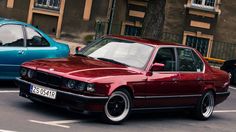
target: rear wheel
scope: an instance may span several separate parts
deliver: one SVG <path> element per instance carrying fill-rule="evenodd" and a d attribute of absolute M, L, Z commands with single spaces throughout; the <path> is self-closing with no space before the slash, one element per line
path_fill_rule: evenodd
<path fill-rule="evenodd" d="M 197 108 L 196 106 L 195 114 L 197 118 L 198 119 L 202 120 L 206 120 L 209 119 L 213 112 L 214 108 L 214 96 L 213 92 L 209 91 L 204 94 L 203 95 L 198 103 Z"/>
<path fill-rule="evenodd" d="M 113 92 L 112 94 L 109 98 L 105 105 L 104 111 L 103 118 L 105 122 L 114 124 L 118 124 L 124 121 L 128 116 L 130 112 L 131 106 L 131 99 L 130 95 L 127 91 L 127 90 L 124 89 Z"/>
<path fill-rule="evenodd" d="M 236 84 L 236 76 L 235 78 L 236 74 L 236 70 L 234 70 L 230 72 L 231 76 L 230 82 L 232 83 L 230 84 Z"/>

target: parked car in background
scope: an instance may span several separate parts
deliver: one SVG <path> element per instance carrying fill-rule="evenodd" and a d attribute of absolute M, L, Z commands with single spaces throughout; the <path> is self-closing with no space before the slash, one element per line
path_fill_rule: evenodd
<path fill-rule="evenodd" d="M 0 80 L 10 80 L 14 79 L 19 76 L 19 71 L 20 65 L 24 62 L 36 59 L 47 58 L 56 58 L 67 57 L 69 54 L 69 49 L 68 45 L 56 42 L 51 38 L 41 31 L 34 27 L 30 25 L 25 23 L 7 19 L 0 19 Z"/>
<path fill-rule="evenodd" d="M 66 108 L 70 110 L 81 112 L 101 112 L 101 117 L 106 121 L 110 123 L 120 123 L 126 119 L 132 110 L 171 109 L 180 109 L 182 108 L 192 110 L 198 119 L 205 120 L 209 118 L 213 112 L 214 106 L 224 101 L 229 95 L 228 86 L 229 88 L 229 75 L 225 72 L 211 67 L 195 49 L 181 45 L 165 43 L 149 40 L 129 37 L 113 36 L 108 36 L 100 39 L 82 49 L 79 54 L 63 59 L 45 59 L 32 61 L 24 63 L 21 68 L 21 76 L 17 81 L 20 88 L 20 96 L 24 97 L 37 102 L 41 102 Z"/>
<path fill-rule="evenodd" d="M 236 59 L 232 60 L 229 60 L 224 62 L 222 66 L 221 65 L 220 69 L 225 71 L 231 74 L 231 81 L 230 79 L 231 84 L 236 84 Z"/>

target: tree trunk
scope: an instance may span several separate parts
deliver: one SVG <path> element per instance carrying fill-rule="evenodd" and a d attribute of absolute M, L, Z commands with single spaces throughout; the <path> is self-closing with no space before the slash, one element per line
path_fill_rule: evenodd
<path fill-rule="evenodd" d="M 165 17 L 165 10 L 166 0 L 149 0 L 146 12 L 144 19 L 144 21 L 142 31 L 142 35 L 140 35 L 144 38 L 152 39 L 156 40 L 160 40 L 162 35 L 164 25 Z"/>

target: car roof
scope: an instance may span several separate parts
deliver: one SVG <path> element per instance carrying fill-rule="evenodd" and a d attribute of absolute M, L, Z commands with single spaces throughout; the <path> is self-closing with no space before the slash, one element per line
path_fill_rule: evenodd
<path fill-rule="evenodd" d="M 110 37 L 120 39 L 131 41 L 137 42 L 138 43 L 142 43 L 147 45 L 158 46 L 176 46 L 187 47 L 189 46 L 181 45 L 183 44 L 173 43 L 165 42 L 152 39 L 143 38 L 139 37 L 124 36 L 114 35 L 109 35 L 106 37 Z"/>
<path fill-rule="evenodd" d="M 31 26 L 31 25 L 24 22 L 21 22 L 13 19 L 1 18 L 0 16 L 0 25 L 3 24 L 17 24 L 24 25 Z"/>

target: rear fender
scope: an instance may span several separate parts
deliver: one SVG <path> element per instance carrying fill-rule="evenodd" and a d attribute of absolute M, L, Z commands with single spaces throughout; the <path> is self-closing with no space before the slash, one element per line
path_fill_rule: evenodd
<path fill-rule="evenodd" d="M 216 89 L 214 85 L 215 84 L 208 84 L 203 88 L 202 93 L 203 94 L 207 92 L 207 91 L 211 91 L 215 94 L 216 93 Z"/>

